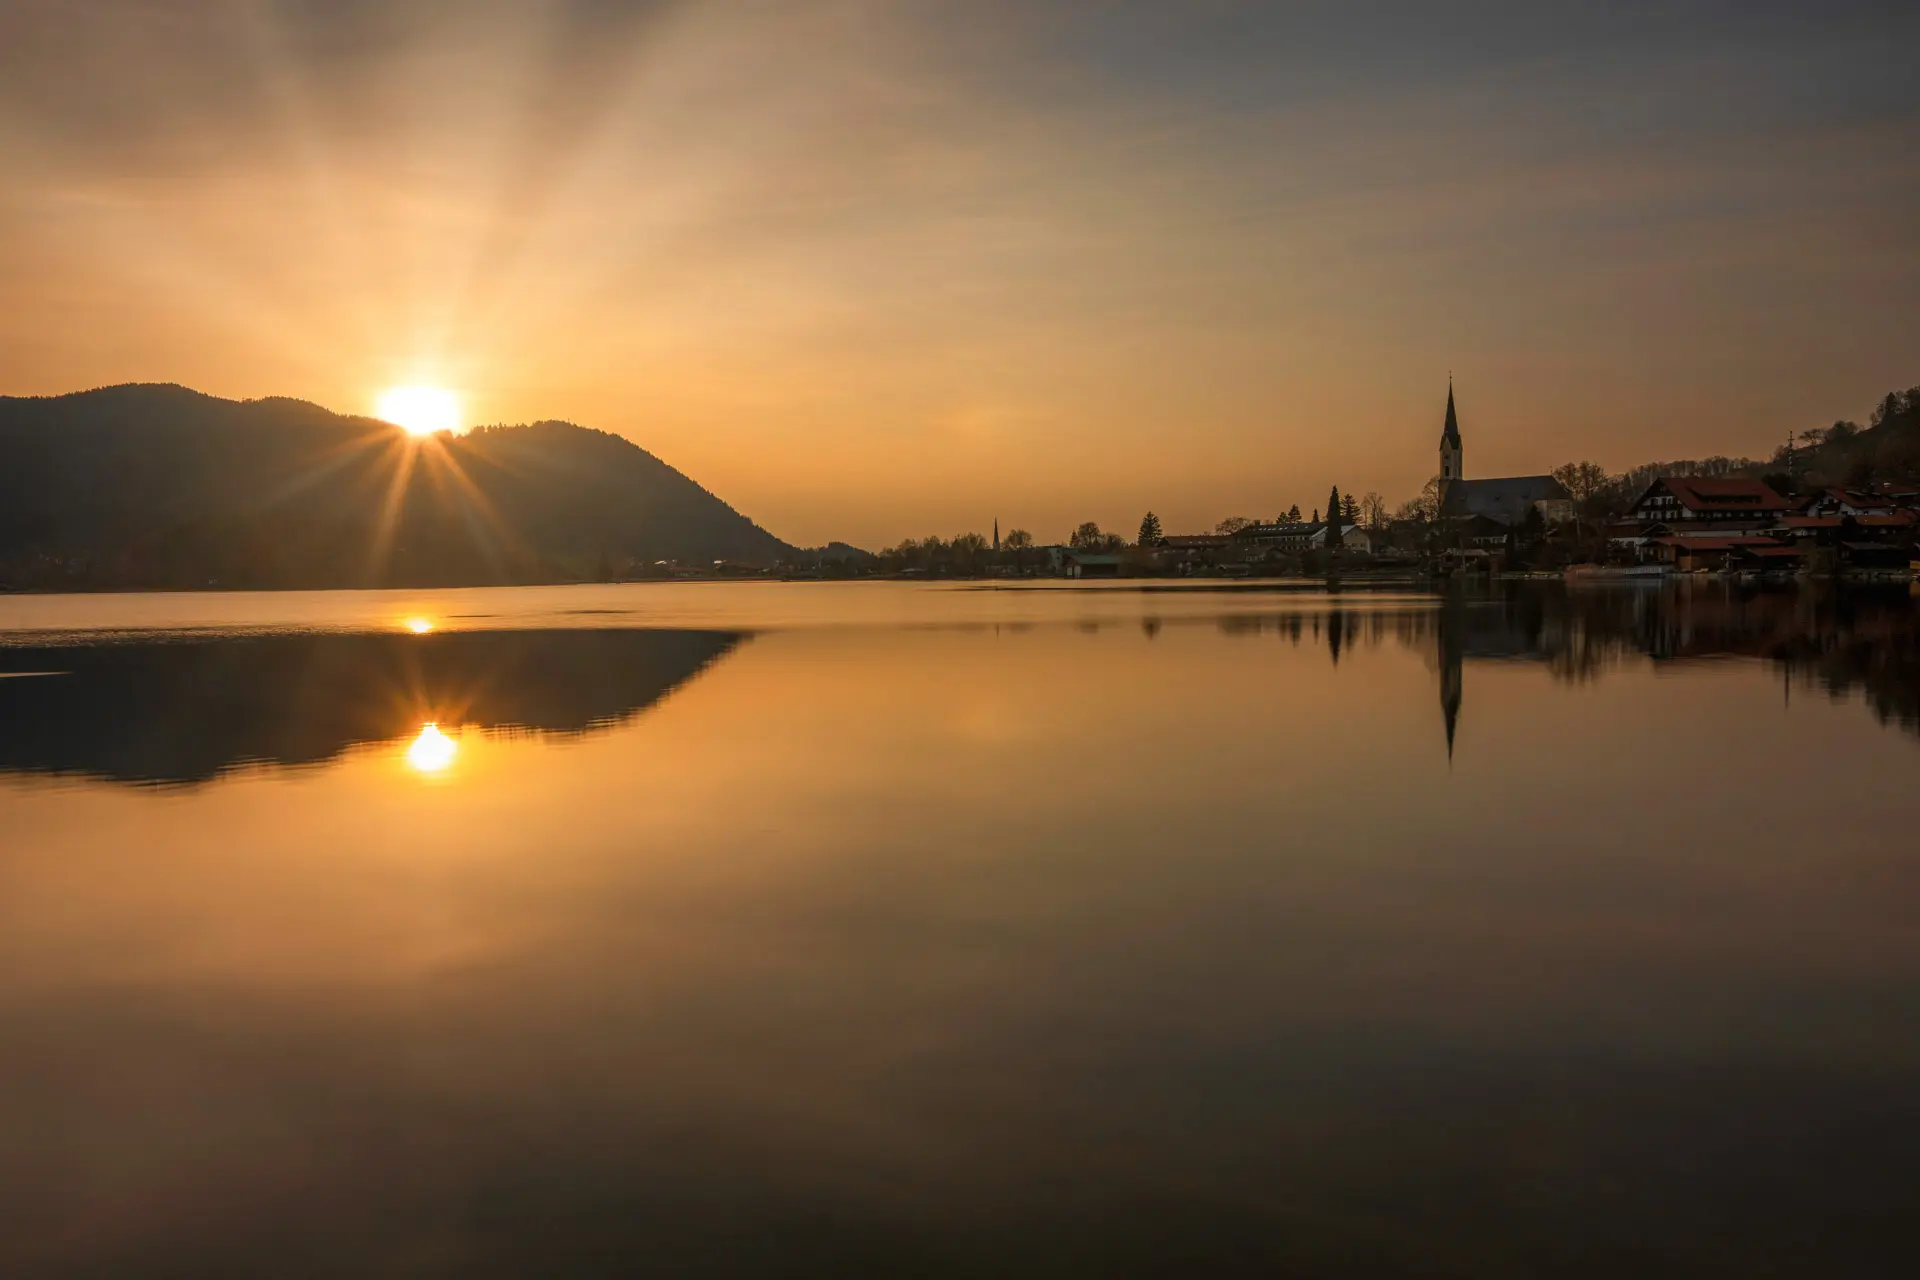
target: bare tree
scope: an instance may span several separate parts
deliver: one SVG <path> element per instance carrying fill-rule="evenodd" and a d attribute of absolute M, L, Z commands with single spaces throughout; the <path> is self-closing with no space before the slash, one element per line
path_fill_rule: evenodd
<path fill-rule="evenodd" d="M 1247 517 L 1235 516 L 1221 520 L 1215 527 L 1216 534 L 1225 535 L 1232 535 L 1240 530 L 1259 523 L 1256 519 Z"/>
<path fill-rule="evenodd" d="M 1584 509 L 1590 506 L 1594 498 L 1607 488 L 1610 478 L 1604 467 L 1591 461 L 1569 462 L 1555 468 L 1551 474 L 1567 491 L 1579 508 Z"/>
<path fill-rule="evenodd" d="M 1388 508 L 1382 495 L 1376 491 L 1369 491 L 1361 500 L 1360 507 L 1364 523 L 1370 528 L 1378 529 L 1385 527 L 1388 522 Z"/>
<path fill-rule="evenodd" d="M 1396 518 L 1430 524 L 1438 520 L 1440 508 L 1440 477 L 1434 476 L 1427 482 L 1418 496 L 1403 504 L 1396 513 Z"/>

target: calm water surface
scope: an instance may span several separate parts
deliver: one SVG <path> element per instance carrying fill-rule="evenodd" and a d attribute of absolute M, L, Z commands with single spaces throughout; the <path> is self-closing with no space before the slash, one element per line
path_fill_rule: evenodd
<path fill-rule="evenodd" d="M 696 584 L 495 591 L 0 598 L 0 1276 L 1231 1274 L 1888 1276 L 1916 1274 L 1920 1149 L 1920 632 L 1914 595 L 1531 590 L 1475 599 L 1279 591 L 990 590 L 890 584 Z"/>

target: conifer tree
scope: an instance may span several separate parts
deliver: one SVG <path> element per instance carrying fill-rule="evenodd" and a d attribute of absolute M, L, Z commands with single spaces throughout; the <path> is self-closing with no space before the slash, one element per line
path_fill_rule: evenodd
<path fill-rule="evenodd" d="M 1155 547 L 1164 544 L 1164 539 L 1161 524 L 1156 514 L 1150 511 L 1142 518 L 1136 544 L 1142 547 Z"/>

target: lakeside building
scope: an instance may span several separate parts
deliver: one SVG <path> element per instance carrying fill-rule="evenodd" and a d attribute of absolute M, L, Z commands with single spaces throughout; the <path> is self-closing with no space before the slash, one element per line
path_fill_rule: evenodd
<path fill-rule="evenodd" d="M 1061 559 L 1063 575 L 1070 578 L 1118 578 L 1121 572 L 1122 559 L 1120 555 L 1108 553 L 1093 553 L 1068 547 Z"/>
<path fill-rule="evenodd" d="M 1617 556 L 1669 565 L 1677 572 L 1726 572 L 1778 576 L 1810 572 L 1873 579 L 1905 574 L 1902 557 L 1912 555 L 1920 511 L 1887 493 L 1831 486 L 1799 498 L 1786 498 L 1761 480 L 1744 477 L 1669 476 L 1653 480 L 1632 504 L 1628 519 L 1609 529 L 1608 541 Z"/>
<path fill-rule="evenodd" d="M 1791 504 L 1762 480 L 1737 477 L 1672 476 L 1655 479 L 1629 508 L 1631 518 L 1642 523 L 1728 532 L 1767 529 L 1791 514 Z"/>
<path fill-rule="evenodd" d="M 1310 550 L 1323 550 L 1327 547 L 1331 524 L 1325 521 L 1249 525 L 1231 535 L 1234 542 L 1244 547 L 1256 547 L 1296 554 Z M 1369 554 L 1373 548 L 1369 531 L 1357 524 L 1341 524 L 1339 536 L 1340 546 L 1346 550 Z"/>
<path fill-rule="evenodd" d="M 1870 518 L 1891 516 L 1900 511 L 1900 505 L 1892 497 L 1837 487 L 1821 489 L 1810 497 L 1805 510 L 1808 516 Z"/>

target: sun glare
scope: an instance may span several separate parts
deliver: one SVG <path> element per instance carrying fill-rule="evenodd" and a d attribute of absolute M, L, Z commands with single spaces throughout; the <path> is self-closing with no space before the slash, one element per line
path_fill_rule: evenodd
<path fill-rule="evenodd" d="M 441 730 L 435 722 L 427 722 L 406 751 L 407 762 L 416 771 L 427 774 L 443 772 L 452 765 L 459 745 Z"/>
<path fill-rule="evenodd" d="M 460 425 L 460 404 L 458 396 L 452 391 L 444 388 L 417 385 L 390 388 L 379 395 L 376 408 L 376 416 L 401 427 L 411 434 L 422 436 L 444 431 L 457 431 Z"/>
<path fill-rule="evenodd" d="M 417 635 L 423 635 L 434 631 L 434 623 L 427 618 L 415 616 L 406 620 L 405 625 L 408 630 Z"/>

